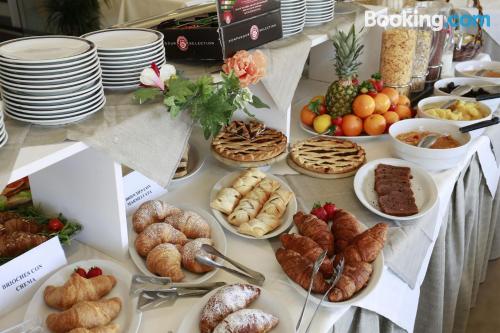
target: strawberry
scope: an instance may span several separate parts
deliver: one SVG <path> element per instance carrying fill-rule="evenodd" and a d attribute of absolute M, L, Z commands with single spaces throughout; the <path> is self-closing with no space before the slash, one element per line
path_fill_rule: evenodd
<path fill-rule="evenodd" d="M 57 232 L 61 231 L 64 227 L 64 225 L 58 218 L 54 218 L 48 221 L 48 229 L 53 232 Z"/>
<path fill-rule="evenodd" d="M 328 220 L 332 220 L 334 215 L 335 215 L 336 209 L 336 205 L 332 203 L 328 202 L 323 205 L 324 210 L 327 212 L 327 216 Z"/>
<path fill-rule="evenodd" d="M 312 210 L 311 209 L 311 214 L 324 221 L 328 221 L 327 220 L 328 215 L 326 211 L 319 203 L 315 203 Z"/>
<path fill-rule="evenodd" d="M 371 79 L 369 80 L 372 84 L 374 88 L 375 88 L 377 92 L 381 92 L 384 86 L 383 80 L 381 74 L 377 72 L 377 73 L 371 75 Z"/>
<path fill-rule="evenodd" d="M 395 104 L 391 104 L 389 109 L 387 110 L 390 111 L 395 111 L 396 109 L 396 105 Z"/>
<path fill-rule="evenodd" d="M 82 267 L 78 267 L 73 271 L 79 275 L 84 278 L 87 278 L 87 274 L 85 270 L 86 269 L 80 268 Z"/>
<path fill-rule="evenodd" d="M 359 93 L 362 94 L 367 94 L 373 97 L 377 95 L 377 91 L 376 91 L 372 82 L 370 81 L 363 81 L 359 87 Z"/>
<path fill-rule="evenodd" d="M 339 127 L 343 124 L 342 123 L 343 118 L 342 117 L 338 117 L 336 118 L 332 118 L 332 125 L 338 126 L 337 127 L 337 128 L 341 128 Z"/>
<path fill-rule="evenodd" d="M 336 136 L 344 136 L 344 134 L 340 125 L 333 125 L 331 128 L 331 135 Z"/>
<path fill-rule="evenodd" d="M 103 274 L 102 269 L 98 267 L 95 266 L 90 268 L 87 274 L 87 278 L 90 278 L 98 276 Z"/>
<path fill-rule="evenodd" d="M 359 81 L 357 77 L 354 77 L 352 80 L 352 84 L 356 86 L 357 85 L 359 85 Z"/>

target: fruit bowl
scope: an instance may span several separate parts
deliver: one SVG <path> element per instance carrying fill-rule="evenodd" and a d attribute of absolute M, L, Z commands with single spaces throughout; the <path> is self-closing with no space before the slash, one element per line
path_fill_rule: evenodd
<path fill-rule="evenodd" d="M 371 135 L 349 136 L 336 136 L 328 134 L 319 134 L 311 127 L 306 125 L 299 121 L 299 124 L 302 130 L 314 136 L 326 136 L 335 138 L 340 139 L 344 139 L 349 140 L 355 142 L 364 142 L 372 140 L 375 140 L 389 137 L 389 134 L 385 134 L 370 136 Z"/>

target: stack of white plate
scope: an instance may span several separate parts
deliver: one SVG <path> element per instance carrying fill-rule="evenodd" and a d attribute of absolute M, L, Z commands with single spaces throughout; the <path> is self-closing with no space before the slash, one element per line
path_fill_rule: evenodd
<path fill-rule="evenodd" d="M 4 122 L 3 113 L 0 109 L 0 148 L 3 147 L 6 143 L 8 139 L 8 135 Z"/>
<path fill-rule="evenodd" d="M 306 0 L 306 13 L 305 26 L 314 26 L 325 23 L 329 22 L 333 20 L 334 14 L 335 0 Z"/>
<path fill-rule="evenodd" d="M 20 121 L 42 125 L 60 125 L 78 121 L 102 109 L 105 103 L 105 98 L 101 78 L 101 72 L 95 45 L 91 42 L 82 38 L 66 36 L 38 36 L 11 40 L 0 44 L 0 82 L 5 114 Z"/>
<path fill-rule="evenodd" d="M 143 69 L 155 63 L 159 66 L 165 63 L 165 51 L 163 41 L 163 34 L 155 30 L 131 28 L 124 28 L 120 29 L 109 29 L 89 33 L 82 36 L 96 44 L 102 71 L 102 76 L 104 88 L 111 89 L 132 89 L 137 87 L 139 83 L 140 74 Z"/>
<path fill-rule="evenodd" d="M 287 37 L 301 32 L 304 28 L 306 17 L 306 0 L 281 0 L 281 13 L 282 21 L 283 37 Z"/>

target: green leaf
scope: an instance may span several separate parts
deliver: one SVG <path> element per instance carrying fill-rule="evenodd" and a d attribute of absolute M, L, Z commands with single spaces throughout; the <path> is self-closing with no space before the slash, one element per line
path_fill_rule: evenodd
<path fill-rule="evenodd" d="M 229 122 L 236 108 L 236 107 L 229 102 L 225 97 L 222 91 L 218 90 L 205 101 L 199 100 L 193 105 L 191 114 L 194 120 L 198 121 L 202 127 L 206 139 L 219 133 L 222 127 Z"/>
<path fill-rule="evenodd" d="M 165 96 L 175 96 L 175 101 L 182 103 L 186 102 L 189 97 L 193 95 L 194 91 L 194 85 L 191 81 L 177 77 L 169 80 L 168 83 L 168 90 Z"/>
<path fill-rule="evenodd" d="M 196 84 L 197 91 L 201 98 L 206 98 L 211 95 L 214 89 L 213 80 L 212 76 L 208 76 L 204 75 L 206 76 L 202 76 L 196 81 L 195 86 Z"/>
<path fill-rule="evenodd" d="M 156 88 L 149 88 L 143 87 L 134 92 L 134 99 L 140 104 L 142 104 L 150 100 L 154 100 L 155 99 L 159 96 L 163 94 L 164 93 L 160 90 Z"/>
<path fill-rule="evenodd" d="M 252 97 L 252 102 L 250 103 L 253 107 L 258 108 L 269 108 L 269 106 L 262 101 L 258 96 L 254 95 Z"/>

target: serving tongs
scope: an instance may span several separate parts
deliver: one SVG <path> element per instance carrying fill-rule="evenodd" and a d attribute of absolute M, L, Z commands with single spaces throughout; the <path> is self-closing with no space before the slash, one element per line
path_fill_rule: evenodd
<path fill-rule="evenodd" d="M 136 296 L 143 292 L 156 292 L 177 290 L 181 289 L 190 290 L 212 290 L 224 285 L 226 282 L 197 283 L 174 283 L 170 278 L 166 277 L 159 277 L 140 275 L 133 275 L 130 289 L 129 294 L 132 296 Z"/>
<path fill-rule="evenodd" d="M 203 244 L 201 248 L 204 251 L 208 254 L 210 254 L 222 259 L 228 262 L 240 270 L 237 270 L 227 267 L 217 262 L 206 256 L 200 254 L 196 255 L 195 259 L 201 264 L 214 267 L 219 268 L 229 273 L 239 277 L 255 285 L 262 286 L 265 280 L 265 276 L 264 275 L 245 266 L 227 257 L 221 253 L 213 247 L 207 244 Z"/>

